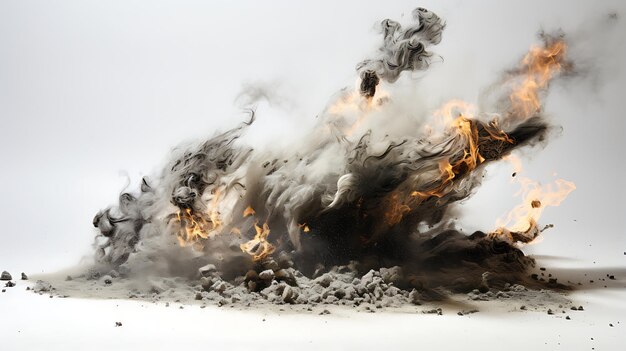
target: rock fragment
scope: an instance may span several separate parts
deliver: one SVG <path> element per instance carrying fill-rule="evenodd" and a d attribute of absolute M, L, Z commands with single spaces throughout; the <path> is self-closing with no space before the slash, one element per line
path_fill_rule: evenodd
<path fill-rule="evenodd" d="M 37 280 L 37 281 L 33 289 L 36 293 L 49 292 L 53 290 L 54 289 L 50 283 L 41 280 Z"/>
<path fill-rule="evenodd" d="M 421 305 L 421 296 L 417 290 L 415 289 L 413 289 L 409 294 L 409 302 L 416 305 Z"/>
<path fill-rule="evenodd" d="M 292 286 L 297 286 L 297 281 L 294 274 L 291 271 L 291 269 L 281 269 L 277 271 L 276 270 L 274 278 L 278 281 L 283 281 L 288 284 Z"/>
<path fill-rule="evenodd" d="M 21 280 L 28 280 L 28 276 L 23 272 L 21 274 Z"/>
<path fill-rule="evenodd" d="M 222 281 L 217 281 L 211 286 L 211 290 L 221 293 L 225 291 L 227 287 L 226 283 Z"/>
<path fill-rule="evenodd" d="M 294 303 L 298 296 L 298 293 L 295 288 L 292 287 L 288 285 L 284 288 L 282 295 L 282 300 L 286 303 Z"/>
<path fill-rule="evenodd" d="M 441 308 L 437 308 L 435 309 L 428 310 L 421 312 L 424 313 L 428 314 L 432 314 L 443 315 L 442 310 Z"/>
<path fill-rule="evenodd" d="M 272 269 L 268 269 L 259 273 L 259 278 L 265 281 L 270 281 L 274 279 L 275 275 L 274 271 Z"/>
<path fill-rule="evenodd" d="M 208 277 L 213 275 L 217 273 L 217 269 L 215 265 L 213 264 L 208 264 L 204 266 L 199 268 L 198 270 L 199 274 L 203 277 Z"/>
<path fill-rule="evenodd" d="M 8 281 L 12 280 L 12 277 L 10 273 L 6 271 L 3 271 L 0 276 L 0 280 L 4 280 L 5 281 L 10 280 Z"/>

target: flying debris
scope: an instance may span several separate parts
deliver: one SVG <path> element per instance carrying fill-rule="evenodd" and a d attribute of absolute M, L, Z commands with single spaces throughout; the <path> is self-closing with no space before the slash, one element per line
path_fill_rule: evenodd
<path fill-rule="evenodd" d="M 496 103 L 478 109 L 471 104 L 454 100 L 403 126 L 404 136 L 386 133 L 385 126 L 395 125 L 397 112 L 420 113 L 413 105 L 394 98 L 395 84 L 407 72 L 427 70 L 437 56 L 430 49 L 440 43 L 446 23 L 434 13 L 420 7 L 413 12 L 412 23 L 405 26 L 388 19 L 381 22 L 382 40 L 377 52 L 357 65 L 357 85 L 341 92 L 319 116 L 319 123 L 307 136 L 288 149 L 274 152 L 253 149 L 239 140 L 255 119 L 254 110 L 246 123 L 187 148 L 176 150 L 159 176 L 142 180 L 139 192 L 121 194 L 118 205 L 99 212 L 92 221 L 98 230 L 96 254 L 98 269 L 105 273 L 113 269 L 128 277 L 154 274 L 193 277 L 199 267 L 214 263 L 218 271 L 201 278 L 209 291 L 226 289 L 216 278 L 239 282 L 253 292 L 270 287 L 267 279 L 259 278 L 259 273 L 271 270 L 273 278 L 297 287 L 297 274 L 316 279 L 336 266 L 347 267 L 359 278 L 371 270 L 381 273 L 389 267 L 399 267 L 394 273 L 395 287 L 415 292 L 410 296 L 436 296 L 438 287 L 456 291 L 487 290 L 521 282 L 530 286 L 540 283 L 529 278 L 528 269 L 534 262 L 515 246 L 531 241 L 540 234 L 536 222 L 544 208 L 561 202 L 542 188 L 529 193 L 522 208 L 514 210 L 525 220 L 519 225 L 511 218 L 502 221 L 500 228 L 489 233 L 477 232 L 467 236 L 450 225 L 450 209 L 461 200 L 468 198 L 480 183 L 485 165 L 509 157 L 512 150 L 545 140 L 550 126 L 542 111 L 542 100 L 552 81 L 574 69 L 566 57 L 567 47 L 564 36 L 541 35 L 542 44 L 533 46 L 516 67 L 507 70 L 492 92 L 497 92 Z M 281 289 L 281 301 L 298 302 L 298 292 Z M 574 184 L 562 181 L 562 196 L 574 189 Z M 443 127 L 424 133 L 425 124 L 435 125 L 437 119 Z M 344 291 L 334 295 L 338 300 L 353 293 Z M 369 297 L 380 293 L 372 290 Z"/>

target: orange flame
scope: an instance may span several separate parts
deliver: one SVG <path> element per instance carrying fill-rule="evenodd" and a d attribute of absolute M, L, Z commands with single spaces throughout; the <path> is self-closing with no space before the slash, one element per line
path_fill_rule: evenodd
<path fill-rule="evenodd" d="M 402 202 L 400 198 L 398 193 L 394 193 L 389 197 L 387 199 L 387 210 L 384 214 L 385 221 L 389 225 L 394 225 L 400 222 L 405 214 L 411 210 L 409 206 Z"/>
<path fill-rule="evenodd" d="M 377 88 L 375 94 L 372 98 L 364 98 L 360 95 L 359 91 L 360 80 L 358 80 L 355 89 L 339 98 L 331 105 L 327 108 L 327 112 L 331 115 L 345 120 L 352 116 L 353 120 L 347 125 L 339 127 L 340 132 L 347 137 L 352 136 L 367 119 L 371 112 L 375 110 L 388 98 L 389 94 L 383 90 L 380 84 Z"/>
<path fill-rule="evenodd" d="M 244 210 L 243 214 L 243 218 L 244 217 L 252 216 L 256 214 L 255 210 L 250 206 L 249 206 Z"/>
<path fill-rule="evenodd" d="M 210 232 L 216 228 L 216 225 L 207 216 L 200 213 L 195 213 L 190 208 L 179 210 L 176 214 L 176 221 L 180 226 L 180 227 L 177 233 L 177 238 L 180 246 L 196 245 L 202 239 L 207 239 Z M 202 248 L 200 243 L 198 247 Z"/>
<path fill-rule="evenodd" d="M 256 231 L 255 237 L 251 240 L 247 242 L 240 245 L 242 251 L 251 255 L 254 261 L 260 260 L 266 257 L 274 252 L 275 248 L 272 244 L 267 241 L 267 238 L 270 233 L 269 225 L 265 222 L 261 228 L 256 222 L 254 226 Z"/>
<path fill-rule="evenodd" d="M 470 119 L 474 117 L 475 107 L 461 100 L 451 100 L 434 112 L 435 124 L 442 124 L 448 134 L 453 134 L 460 138 L 466 145 L 466 147 L 463 152 L 463 156 L 455 160 L 446 159 L 439 161 L 440 180 L 438 185 L 433 188 L 425 190 L 416 190 L 411 193 L 411 197 L 416 197 L 420 199 L 424 199 L 432 196 L 441 197 L 446 193 L 446 188 L 459 174 L 471 171 L 480 165 L 486 159 L 480 154 L 479 145 L 479 138 L 475 123 Z M 498 129 L 495 120 L 490 125 L 491 128 L 486 128 L 492 139 L 512 142 L 506 134 Z"/>
<path fill-rule="evenodd" d="M 175 218 L 176 223 L 180 226 L 177 233 L 177 238 L 180 246 L 187 246 L 192 245 L 196 248 L 203 249 L 202 240 L 207 239 L 210 235 L 219 231 L 223 225 L 218 208 L 221 191 L 215 190 L 206 212 L 193 211 L 191 208 L 181 209 L 176 213 Z"/>
<path fill-rule="evenodd" d="M 515 84 L 514 90 L 509 96 L 512 106 L 512 113 L 522 119 L 527 119 L 541 109 L 541 103 L 539 95 L 540 90 L 545 89 L 552 78 L 562 70 L 567 47 L 564 41 L 557 41 L 545 47 L 532 46 L 520 64 L 522 68 L 526 73 L 522 81 Z"/>
<path fill-rule="evenodd" d="M 493 233 L 496 235 L 503 235 L 511 240 L 513 232 L 518 236 L 518 240 L 512 240 L 516 241 L 531 242 L 539 233 L 537 223 L 546 207 L 551 206 L 559 206 L 564 199 L 576 188 L 575 183 L 561 179 L 555 180 L 553 184 L 548 184 L 543 186 L 539 183 L 526 178 L 521 178 L 519 181 L 522 187 L 520 191 L 524 199 L 522 203 L 517 206 L 504 217 L 497 220 L 495 225 L 499 228 Z"/>

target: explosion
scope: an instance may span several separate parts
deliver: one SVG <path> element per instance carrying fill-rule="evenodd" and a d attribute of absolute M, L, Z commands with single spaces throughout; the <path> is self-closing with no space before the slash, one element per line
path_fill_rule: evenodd
<path fill-rule="evenodd" d="M 389 135 L 387 128 L 397 123 L 396 114 L 420 114 L 411 103 L 394 99 L 395 82 L 410 72 L 427 70 L 437 56 L 429 49 L 440 42 L 446 24 L 434 13 L 420 7 L 413 12 L 413 23 L 405 27 L 389 19 L 381 21 L 382 41 L 377 54 L 357 64 L 357 82 L 354 88 L 341 91 L 318 116 L 319 122 L 306 138 L 287 150 L 273 152 L 252 149 L 238 140 L 258 116 L 252 108 L 248 122 L 176 153 L 158 177 L 142 180 L 140 192 L 122 194 L 118 205 L 97 213 L 93 222 L 97 230 L 97 269 L 103 272 L 113 269 L 128 277 L 151 275 L 193 277 L 200 267 L 213 264 L 216 268 L 202 271 L 204 289 L 224 292 L 216 276 L 255 293 L 271 287 L 267 276 L 287 282 L 279 289 L 284 301 L 297 302 L 295 289 L 299 286 L 297 277 L 318 278 L 326 272 L 349 269 L 358 277 L 373 269 L 381 272 L 396 266 L 394 284 L 401 289 L 415 289 L 425 296 L 440 288 L 452 291 L 470 291 L 488 284 L 493 288 L 515 283 L 539 284 L 528 279 L 528 269 L 535 263 L 518 248 L 539 236 L 538 221 L 546 206 L 556 206 L 576 187 L 570 182 L 558 180 L 555 188 L 521 180 L 525 200 L 488 235 L 480 231 L 467 236 L 452 227 L 450 219 L 455 204 L 469 197 L 479 184 L 486 164 L 504 159 L 512 160 L 511 150 L 544 141 L 550 128 L 542 110 L 542 100 L 553 80 L 571 71 L 573 66 L 566 58 L 567 46 L 563 36 L 541 35 L 542 45 L 535 46 L 491 88 L 496 102 L 482 107 L 456 99 L 403 127 L 404 136 Z M 375 298 L 378 293 L 370 292 L 367 298 Z"/>

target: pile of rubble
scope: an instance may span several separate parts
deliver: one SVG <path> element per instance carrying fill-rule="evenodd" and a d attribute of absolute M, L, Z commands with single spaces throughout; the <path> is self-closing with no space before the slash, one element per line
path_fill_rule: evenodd
<path fill-rule="evenodd" d="M 168 306 L 172 303 L 188 304 L 213 305 L 240 308 L 276 308 L 280 310 L 320 311 L 324 314 L 330 313 L 330 306 L 342 306 L 364 312 L 374 312 L 380 309 L 399 309 L 416 312 L 441 315 L 444 311 L 436 303 L 443 296 L 460 302 L 468 309 L 455 312 L 461 316 L 478 312 L 476 308 L 484 302 L 502 301 L 502 307 L 508 310 L 560 311 L 562 315 L 573 304 L 563 295 L 550 290 L 528 288 L 520 284 L 506 284 L 502 287 L 489 287 L 490 273 L 484 273 L 482 285 L 466 293 L 453 293 L 442 290 L 438 297 L 432 289 L 421 289 L 409 288 L 407 273 L 399 266 L 370 270 L 363 274 L 358 271 L 356 262 L 326 269 L 320 266 L 309 278 L 293 267 L 293 262 L 283 254 L 276 259 L 269 258 L 257 263 L 253 268 L 243 275 L 226 279 L 215 265 L 207 264 L 198 269 L 196 278 L 191 279 L 180 277 L 136 277 L 110 269 L 102 270 L 91 269 L 85 274 L 57 278 L 49 281 L 38 280 L 26 289 L 41 295 L 46 294 L 53 297 L 127 298 L 163 302 Z M 1 276 L 14 286 L 9 273 Z M 22 279 L 29 279 L 23 274 Z"/>
<path fill-rule="evenodd" d="M 196 300 L 216 301 L 219 306 L 233 303 L 254 304 L 266 302 L 274 304 L 307 304 L 313 306 L 320 304 L 329 304 L 351 306 L 367 304 L 380 308 L 385 307 L 397 307 L 409 304 L 420 304 L 421 296 L 417 290 L 407 291 L 396 287 L 402 276 L 401 267 L 384 268 L 370 271 L 360 277 L 354 264 L 334 267 L 324 274 L 320 269 L 309 279 L 290 265 L 287 260 L 277 262 L 270 259 L 258 265 L 257 269 L 248 271 L 245 275 L 238 277 L 231 282 L 223 280 L 215 266 L 211 264 L 198 269 L 201 276 L 199 288 L 195 296 Z"/>

